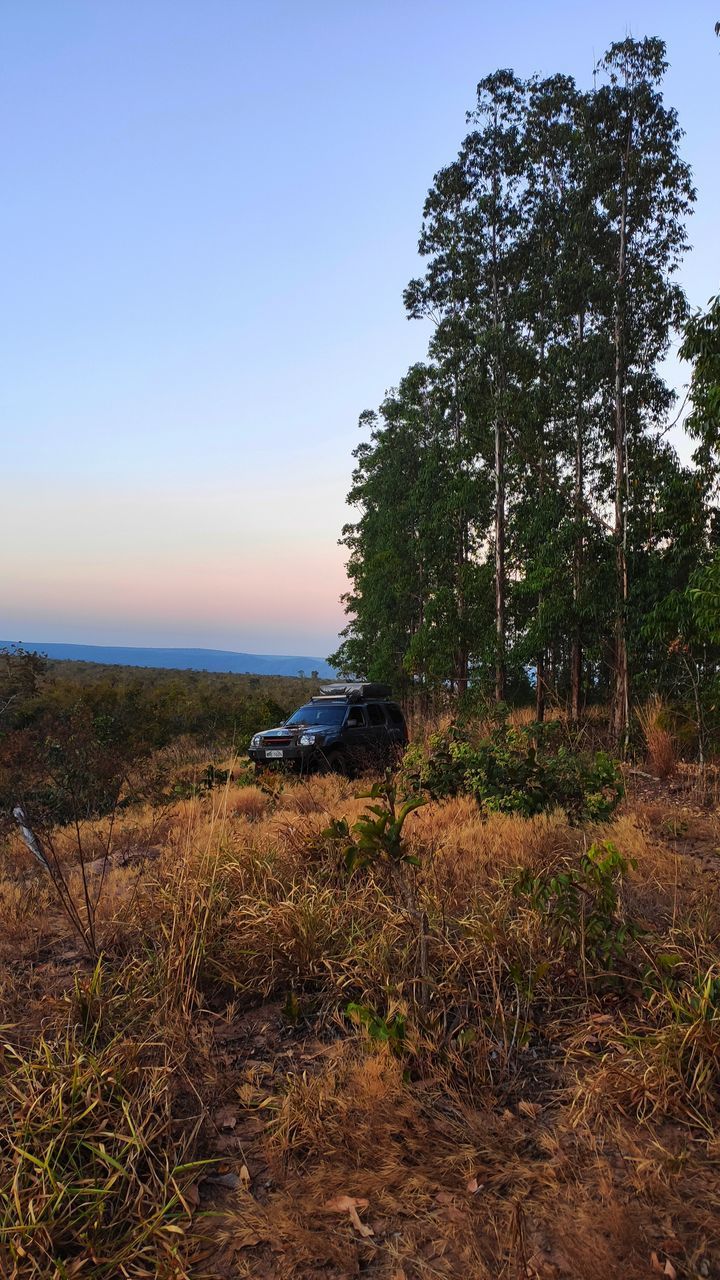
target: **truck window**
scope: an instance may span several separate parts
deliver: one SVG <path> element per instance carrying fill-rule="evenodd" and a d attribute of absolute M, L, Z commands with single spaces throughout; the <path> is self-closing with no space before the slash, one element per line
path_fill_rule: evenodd
<path fill-rule="evenodd" d="M 348 713 L 346 724 L 347 728 L 358 727 L 364 727 L 366 723 L 365 713 L 362 707 L 352 707 Z"/>
<path fill-rule="evenodd" d="M 385 717 L 383 709 L 381 705 L 370 703 L 367 707 L 370 725 L 373 726 L 385 726 Z"/>

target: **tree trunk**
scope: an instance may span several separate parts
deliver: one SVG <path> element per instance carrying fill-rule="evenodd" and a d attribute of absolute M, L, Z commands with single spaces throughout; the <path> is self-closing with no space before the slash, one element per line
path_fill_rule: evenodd
<path fill-rule="evenodd" d="M 504 444 L 502 424 L 498 415 L 495 425 L 495 474 L 496 492 L 495 515 L 495 590 L 496 636 L 495 702 L 504 702 L 506 689 L 505 648 L 505 484 L 504 463 Z"/>
<path fill-rule="evenodd" d="M 495 380 L 494 395 L 495 401 L 495 604 L 496 640 L 495 679 L 495 700 L 499 703 L 504 701 L 506 690 L 506 630 L 505 607 L 505 446 L 502 416 L 504 409 L 504 380 L 501 354 L 499 350 L 500 336 L 500 315 L 498 290 L 497 210 L 499 189 L 496 160 L 493 182 L 494 212 L 492 226 L 492 273 Z M 494 123 L 497 129 L 497 110 Z"/>
<path fill-rule="evenodd" d="M 468 690 L 469 659 L 467 644 L 467 603 L 465 595 L 465 569 L 469 557 L 468 538 L 468 520 L 463 501 L 458 512 L 458 526 L 456 552 L 456 596 L 460 633 L 455 658 L 455 687 L 457 696 L 462 697 Z M 459 390 L 457 374 L 454 378 L 454 432 L 456 452 L 459 466 L 462 425 L 459 403 Z"/>
<path fill-rule="evenodd" d="M 538 657 L 536 672 L 536 718 L 537 722 L 543 722 L 545 714 L 545 654 L 543 650 Z"/>
<path fill-rule="evenodd" d="M 545 464 L 545 406 L 544 393 L 545 371 L 544 298 L 544 291 L 541 291 L 540 317 L 542 326 L 540 343 L 539 364 L 539 378 L 541 391 L 539 421 L 539 448 L 538 493 L 541 511 L 544 503 L 546 471 Z M 545 711 L 546 672 L 545 668 L 546 650 L 543 644 L 537 658 L 536 685 L 536 719 L 538 723 L 544 721 Z M 537 610 L 539 627 L 541 627 L 544 598 L 543 590 L 538 592 L 538 603 Z"/>
<path fill-rule="evenodd" d="M 632 128 L 629 123 L 626 155 L 623 159 L 621 181 L 621 207 L 619 233 L 618 264 L 614 310 L 614 344 L 615 366 L 614 405 L 614 450 L 615 472 L 614 527 L 616 590 L 614 641 L 614 680 L 611 723 L 612 732 L 617 746 L 623 745 L 629 720 L 629 680 L 626 625 L 628 592 L 626 488 L 627 484 L 626 459 L 625 379 L 624 356 L 624 295 L 625 281 L 628 189 L 627 170 Z"/>
<path fill-rule="evenodd" d="M 580 309 L 577 320 L 578 351 L 577 355 L 578 387 L 576 414 L 574 500 L 575 532 L 573 562 L 573 587 L 574 625 L 571 652 L 571 720 L 577 723 L 580 718 L 582 695 L 582 640 L 579 614 L 582 585 L 584 550 L 583 528 L 584 508 L 584 454 L 583 417 L 584 413 L 582 367 L 582 348 L 584 337 L 584 313 Z"/>

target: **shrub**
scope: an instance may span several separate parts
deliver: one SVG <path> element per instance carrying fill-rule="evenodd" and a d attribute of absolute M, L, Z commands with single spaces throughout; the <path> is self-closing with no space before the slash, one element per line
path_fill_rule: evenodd
<path fill-rule="evenodd" d="M 621 919 L 619 913 L 618 888 L 627 872 L 634 862 L 624 857 L 610 840 L 591 846 L 582 856 L 578 866 L 569 865 L 561 871 L 535 874 L 529 869 L 523 869 L 518 873 L 513 887 L 515 896 L 525 901 L 547 921 L 552 939 L 561 950 L 582 950 L 586 960 L 611 968 L 615 960 L 623 958 L 629 942 L 638 936 L 638 926 Z"/>
<path fill-rule="evenodd" d="M 575 821 L 600 821 L 609 817 L 623 794 L 622 777 L 617 763 L 602 751 L 592 756 L 570 752 L 564 745 L 554 749 L 552 734 L 541 726 L 513 727 L 503 725 L 475 744 L 455 727 L 431 737 L 427 747 L 411 747 L 406 754 L 404 768 L 407 781 L 417 789 L 439 799 L 466 793 L 474 796 L 481 808 L 488 812 L 517 813 L 528 817 L 559 806 Z"/>
<path fill-rule="evenodd" d="M 338 840 L 343 848 L 345 865 L 350 872 L 370 866 L 380 860 L 396 866 L 403 863 L 419 866 L 417 858 L 409 853 L 403 840 L 403 828 L 408 815 L 426 802 L 419 794 L 400 798 L 392 774 L 388 772 L 382 782 L 374 783 L 370 790 L 357 797 L 375 801 L 350 829 L 347 819 L 333 820 L 323 834 L 329 839 Z"/>

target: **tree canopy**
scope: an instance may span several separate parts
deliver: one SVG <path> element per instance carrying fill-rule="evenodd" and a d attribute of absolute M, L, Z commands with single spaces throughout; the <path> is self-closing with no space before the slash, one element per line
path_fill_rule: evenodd
<path fill-rule="evenodd" d="M 349 554 L 348 622 L 333 660 L 340 669 L 416 689 L 481 690 L 498 700 L 534 697 L 540 720 L 548 699 L 564 700 L 576 719 L 588 699 L 608 699 L 617 741 L 627 732 L 631 695 L 678 679 L 674 655 L 695 626 L 710 642 L 712 600 L 716 601 L 720 416 L 718 298 L 704 316 L 691 317 L 676 273 L 687 248 L 687 222 L 695 196 L 677 114 L 663 99 L 666 48 L 659 38 L 613 43 L 599 63 L 592 89 L 582 89 L 566 74 L 522 80 L 505 68 L 482 79 L 457 156 L 436 174 L 425 202 L 419 240 L 423 269 L 403 294 L 408 317 L 429 319 L 433 327 L 426 358 L 408 371 L 376 412 L 365 412 L 349 501 L 358 514 L 341 535 Z M 692 465 L 683 465 L 667 434 L 678 408 L 661 366 L 674 334 L 684 332 L 682 355 L 693 362 L 688 429 L 697 445 Z M 717 677 L 717 650 L 695 644 L 691 668 L 701 684 Z"/>

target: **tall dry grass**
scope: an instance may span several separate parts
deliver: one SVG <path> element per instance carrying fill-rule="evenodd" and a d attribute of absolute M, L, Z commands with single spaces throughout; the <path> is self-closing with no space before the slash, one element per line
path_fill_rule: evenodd
<path fill-rule="evenodd" d="M 625 1277 L 647 1276 L 652 1250 L 689 1276 L 720 1239 L 712 1214 L 720 1026 L 719 898 L 663 834 L 666 811 L 628 805 L 601 829 L 577 828 L 560 812 L 529 819 L 496 814 L 483 819 L 471 799 L 459 798 L 417 810 L 406 822 L 408 849 L 419 860 L 415 889 L 423 936 L 381 864 L 349 877 L 329 819 L 356 820 L 368 804 L 344 778 L 320 777 L 267 789 L 233 784 L 166 809 L 160 829 L 151 811 L 121 813 L 114 836 L 122 853 L 113 863 L 97 918 L 102 964 L 66 963 L 67 926 L 50 908 L 39 871 L 9 845 L 0 881 L 4 953 L 4 1055 L 0 1061 L 0 1189 L 0 1267 L 19 1277 L 94 1275 L 334 1277 L 366 1271 L 379 1276 L 608 1276 L 621 1260 Z M 519 871 L 533 878 L 570 876 L 593 841 L 611 840 L 635 864 L 619 882 L 611 926 L 636 924 L 618 956 L 603 957 L 585 938 L 593 891 L 583 888 L 573 931 L 560 928 L 557 892 L 543 907 L 517 892 Z M 202 1209 L 211 1180 L 200 1162 L 222 1153 L 236 1176 L 212 1229 L 210 1262 Z M 215 1115 L 220 1104 L 234 1108 L 231 1127 L 220 1143 Z M 340 1195 L 354 1199 L 363 1234 L 347 1211 L 328 1208 Z M 72 875 L 72 844 L 57 841 Z"/>
<path fill-rule="evenodd" d="M 637 716 L 646 746 L 648 766 L 661 779 L 666 779 L 674 773 L 677 767 L 677 747 L 673 734 L 667 726 L 667 708 L 659 696 L 655 695 L 637 709 Z"/>

